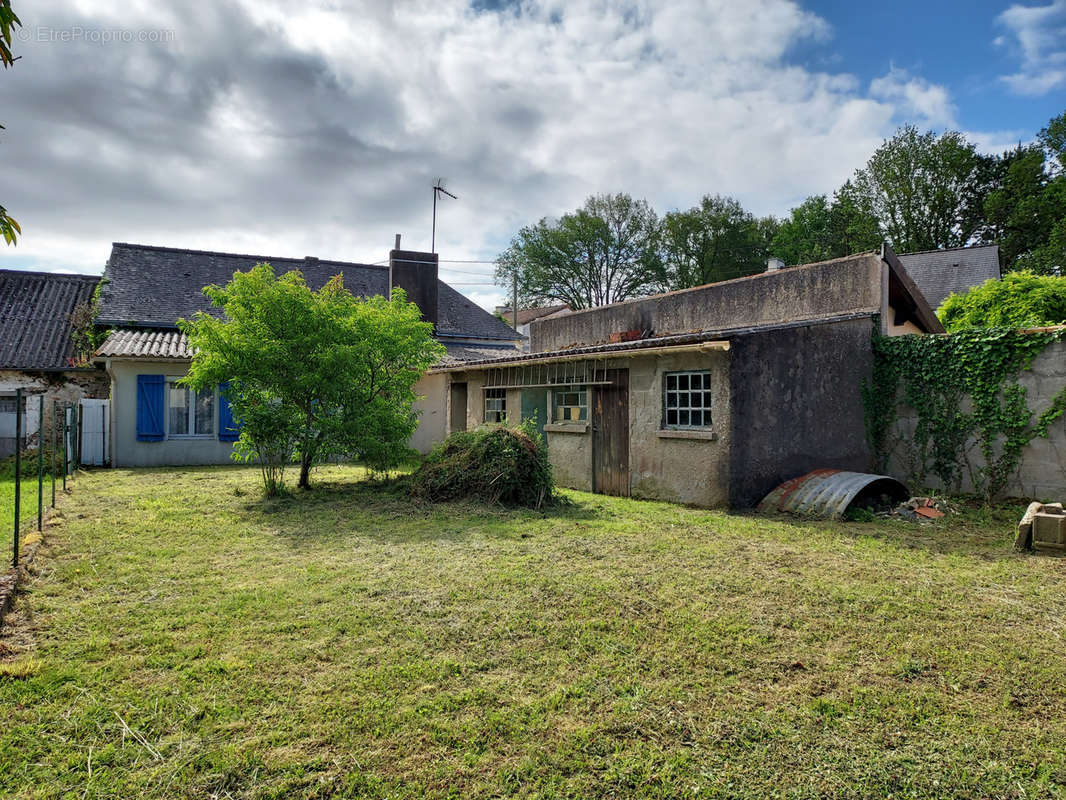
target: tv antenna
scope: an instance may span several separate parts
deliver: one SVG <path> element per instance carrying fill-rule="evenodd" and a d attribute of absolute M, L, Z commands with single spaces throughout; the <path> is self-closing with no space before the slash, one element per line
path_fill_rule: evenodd
<path fill-rule="evenodd" d="M 442 194 L 457 200 L 456 196 L 444 188 L 443 178 L 438 178 L 433 187 L 433 214 L 431 244 L 431 252 L 435 253 L 435 236 L 436 220 L 437 200 L 439 195 Z"/>

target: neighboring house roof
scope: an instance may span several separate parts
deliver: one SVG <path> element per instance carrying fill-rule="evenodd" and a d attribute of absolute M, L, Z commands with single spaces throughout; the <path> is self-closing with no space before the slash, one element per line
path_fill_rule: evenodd
<path fill-rule="evenodd" d="M 345 286 L 354 294 L 361 296 L 387 295 L 390 269 L 386 266 L 306 258 L 298 259 L 118 243 L 114 243 L 105 274 L 107 282 L 102 290 L 98 324 L 120 327 L 174 328 L 179 318 L 190 319 L 198 310 L 220 316 L 220 310 L 211 306 L 202 292 L 203 287 L 212 284 L 225 285 L 236 271 L 246 271 L 261 262 L 270 263 L 278 273 L 299 269 L 310 287 L 317 290 L 335 275 L 342 274 Z M 518 337 L 509 327 L 444 283 L 439 281 L 438 319 L 437 334 L 443 336 L 513 341 Z"/>
<path fill-rule="evenodd" d="M 526 325 L 535 320 L 562 312 L 571 310 L 567 304 L 560 304 L 556 305 L 533 308 L 519 309 L 517 323 L 519 325 Z M 512 313 L 509 306 L 498 309 L 500 313 L 509 324 L 512 320 Z"/>
<path fill-rule="evenodd" d="M 512 342 L 525 337 L 450 286 L 442 281 L 439 283 L 437 336 L 476 339 L 491 339 Z"/>
<path fill-rule="evenodd" d="M 0 369 L 58 370 L 71 369 L 75 355 L 71 335 L 70 313 L 80 304 L 91 301 L 99 276 L 33 272 L 13 270 L 0 270 Z"/>
<path fill-rule="evenodd" d="M 98 349 L 96 354 L 98 358 L 154 359 L 189 360 L 193 355 L 185 334 L 175 329 L 124 328 L 113 331 Z M 450 365 L 496 358 L 520 353 L 513 345 L 501 343 L 500 345 L 474 344 L 445 344 L 446 354 L 438 366 Z"/>
<path fill-rule="evenodd" d="M 998 245 L 978 246 L 924 251 L 898 255 L 899 260 L 935 311 L 951 293 L 962 293 L 990 279 L 999 279 L 1001 275 Z"/>

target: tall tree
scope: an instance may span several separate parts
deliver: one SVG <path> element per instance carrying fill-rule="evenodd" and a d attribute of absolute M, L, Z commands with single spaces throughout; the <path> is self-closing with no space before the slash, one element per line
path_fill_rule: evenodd
<path fill-rule="evenodd" d="M 520 302 L 526 304 L 566 303 L 574 310 L 609 304 L 645 293 L 656 288 L 660 275 L 654 243 L 658 228 L 658 218 L 648 202 L 621 194 L 591 196 L 581 208 L 566 214 L 554 222 L 544 219 L 536 224 L 522 228 L 506 251 L 497 258 L 496 279 L 501 286 L 510 287 L 514 278 L 518 280 Z"/>
<path fill-rule="evenodd" d="M 703 197 L 700 205 L 686 211 L 676 211 L 665 214 L 660 235 L 665 285 L 671 289 L 686 288 L 757 273 L 765 270 L 771 240 L 776 232 L 776 223 L 771 219 L 757 219 L 734 198 L 708 195 Z"/>
<path fill-rule="evenodd" d="M 771 254 L 791 265 L 808 263 L 836 258 L 878 248 L 883 238 L 876 219 L 861 209 L 854 195 L 854 186 L 849 182 L 836 192 L 832 200 L 824 195 L 811 196 L 791 211 L 789 216 L 781 222 L 771 244 Z"/>
<path fill-rule="evenodd" d="M 297 270 L 276 278 L 270 265 L 260 264 L 247 272 L 236 272 L 227 287 L 207 286 L 203 293 L 226 314 L 222 320 L 201 312 L 190 321 L 179 321 L 195 354 L 186 381 L 191 388 L 202 389 L 229 382 L 228 396 L 236 419 L 243 425 L 234 455 L 262 463 L 267 492 L 277 489 L 276 476 L 293 455 L 300 462 L 300 487 L 308 488 L 313 465 L 336 456 L 359 458 L 375 468 L 392 468 L 409 453 L 408 441 L 416 426 L 413 385 L 444 351 L 432 338 L 432 324 L 421 321 L 419 308 L 396 289 L 392 298 L 357 299 L 345 289 L 339 275 L 314 293 Z"/>
<path fill-rule="evenodd" d="M 15 58 L 10 49 L 13 39 L 14 28 L 21 26 L 21 22 L 10 6 L 10 0 L 0 0 L 0 63 L 5 69 L 13 65 Z M 14 245 L 17 241 L 17 237 L 21 232 L 21 228 L 16 220 L 8 215 L 6 209 L 0 204 L 0 234 L 8 245 Z M 0 131 L 4 127 L 0 125 Z"/>
<path fill-rule="evenodd" d="M 949 131 L 937 136 L 934 132 L 921 133 L 912 125 L 900 129 L 877 149 L 865 167 L 857 172 L 853 181 L 855 196 L 861 209 L 876 218 L 892 246 L 902 252 L 967 245 L 981 227 L 986 186 L 982 158 L 960 132 Z"/>

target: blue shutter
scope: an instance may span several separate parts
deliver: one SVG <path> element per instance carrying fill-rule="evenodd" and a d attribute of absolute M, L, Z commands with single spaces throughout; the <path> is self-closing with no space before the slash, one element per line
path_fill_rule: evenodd
<path fill-rule="evenodd" d="M 219 416 L 218 437 L 219 441 L 232 442 L 237 440 L 240 435 L 240 425 L 234 420 L 232 408 L 228 398 L 230 384 L 227 380 L 219 385 Z"/>
<path fill-rule="evenodd" d="M 164 417 L 165 379 L 163 375 L 137 375 L 137 416 L 136 437 L 138 441 L 160 441 L 165 438 Z"/>

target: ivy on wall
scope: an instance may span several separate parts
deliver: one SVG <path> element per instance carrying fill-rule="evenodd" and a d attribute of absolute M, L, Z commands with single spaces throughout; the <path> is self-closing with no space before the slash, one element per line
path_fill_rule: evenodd
<path fill-rule="evenodd" d="M 1034 412 L 1029 408 L 1026 389 L 1018 381 L 1020 374 L 1030 368 L 1034 359 L 1051 343 L 1063 338 L 1063 331 L 1019 332 L 1011 328 L 971 328 L 946 336 L 916 335 L 885 337 L 875 332 L 873 380 L 863 387 L 867 437 L 875 457 L 875 469 L 884 472 L 892 455 L 897 452 L 912 481 L 921 482 L 935 475 L 945 487 L 958 491 L 966 469 L 977 492 L 990 499 L 1003 491 L 1020 464 L 1024 448 L 1036 437 L 1047 437 L 1050 425 L 1066 411 L 1066 385 L 1055 395 L 1049 407 L 1034 420 Z M 914 431 L 901 432 L 897 426 L 902 406 L 913 410 Z M 974 468 L 968 456 L 975 447 L 984 461 Z"/>

